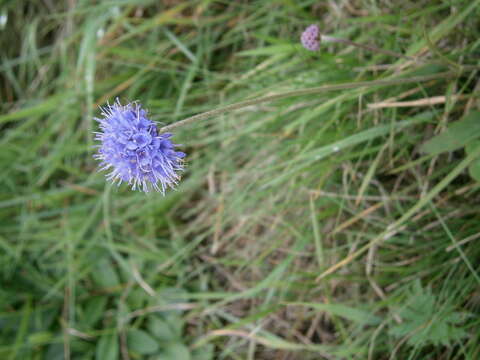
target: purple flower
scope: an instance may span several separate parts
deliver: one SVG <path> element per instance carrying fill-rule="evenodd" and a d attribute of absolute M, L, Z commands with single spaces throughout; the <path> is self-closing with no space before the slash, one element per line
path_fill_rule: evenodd
<path fill-rule="evenodd" d="M 99 141 L 98 153 L 93 157 L 101 161 L 100 170 L 111 170 L 106 179 L 119 184 L 126 181 L 134 189 L 147 192 L 153 189 L 165 195 L 165 190 L 169 187 L 173 188 L 181 177 L 176 173 L 183 170 L 183 160 L 185 153 L 174 150 L 176 145 L 171 142 L 170 138 L 173 134 L 167 133 L 159 134 L 155 123 L 148 119 L 146 111 L 137 103 L 122 106 L 118 100 L 113 104 L 102 109 L 103 118 L 95 118 L 100 124 L 101 132 L 95 132 L 95 139 Z"/>
<path fill-rule="evenodd" d="M 304 48 L 311 51 L 317 51 L 319 50 L 320 40 L 320 36 L 319 27 L 316 25 L 309 25 L 304 31 L 301 36 L 301 42 Z"/>

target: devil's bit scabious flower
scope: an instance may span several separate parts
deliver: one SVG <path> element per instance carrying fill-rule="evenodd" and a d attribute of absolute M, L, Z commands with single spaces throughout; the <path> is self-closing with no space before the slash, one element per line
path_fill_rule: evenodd
<path fill-rule="evenodd" d="M 134 189 L 146 192 L 152 189 L 165 193 L 166 188 L 175 186 L 180 178 L 177 172 L 183 170 L 183 160 L 185 153 L 175 150 L 176 145 L 171 142 L 170 138 L 173 134 L 169 133 L 159 134 L 155 123 L 148 119 L 146 111 L 137 103 L 130 104 L 123 106 L 117 101 L 112 105 L 102 108 L 102 118 L 95 118 L 100 124 L 101 131 L 96 133 L 95 139 L 99 141 L 98 152 L 94 157 L 101 161 L 100 170 L 111 170 L 106 179 L 119 184 L 126 181 Z"/>
<path fill-rule="evenodd" d="M 320 34 L 319 27 L 316 25 L 309 25 L 304 31 L 301 36 L 301 42 L 304 48 L 311 51 L 317 51 L 319 50 L 320 40 Z"/>

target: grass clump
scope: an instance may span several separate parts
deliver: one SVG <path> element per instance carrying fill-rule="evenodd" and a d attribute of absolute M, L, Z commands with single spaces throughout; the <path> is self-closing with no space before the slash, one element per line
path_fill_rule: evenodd
<path fill-rule="evenodd" d="M 0 3 L 1 62 L 0 173 L 0 355 L 6 359 L 470 359 L 479 358 L 480 264 L 477 160 L 478 116 L 478 1 L 423 1 L 390 5 L 373 1 L 359 1 L 347 4 L 304 2 L 147 1 L 90 2 L 8 1 Z M 166 124 L 233 103 L 296 90 L 336 84 L 352 84 L 344 88 L 256 104 L 175 129 L 175 139 L 188 155 L 186 174 L 176 192 L 148 195 L 110 186 L 96 170 L 92 145 L 98 106 L 119 97 L 123 101 L 139 100 L 149 110 L 152 120 Z M 338 44 L 323 45 L 319 53 L 306 52 L 299 43 L 299 34 L 310 23 L 318 23 L 327 34 L 405 54 L 418 60 L 399 59 Z"/>

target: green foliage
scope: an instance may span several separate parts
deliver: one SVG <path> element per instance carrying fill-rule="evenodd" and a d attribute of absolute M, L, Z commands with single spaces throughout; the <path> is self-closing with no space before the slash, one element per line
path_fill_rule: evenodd
<path fill-rule="evenodd" d="M 102 336 L 98 342 L 96 349 L 96 353 L 95 360 L 114 360 L 118 359 L 119 351 L 118 340 L 118 336 L 115 334 L 107 334 Z"/>
<path fill-rule="evenodd" d="M 454 311 L 454 307 L 447 303 L 440 303 L 429 288 L 423 289 L 417 280 L 404 307 L 399 310 L 399 314 L 403 321 L 399 324 L 396 324 L 390 328 L 389 333 L 394 336 L 402 338 L 407 336 L 409 345 L 418 347 L 430 345 L 437 345 L 450 346 L 452 342 L 456 342 L 469 335 L 461 326 L 466 317 L 465 314 Z"/>
<path fill-rule="evenodd" d="M 111 262 L 106 258 L 100 258 L 95 264 L 93 272 L 93 279 L 99 286 L 107 288 L 112 287 L 119 286 L 120 282 L 119 278 Z"/>
<path fill-rule="evenodd" d="M 183 344 L 178 342 L 174 342 L 166 345 L 163 350 L 160 358 L 164 359 L 173 360 L 189 360 L 191 359 L 191 355 L 189 349 Z"/>
<path fill-rule="evenodd" d="M 423 151 L 428 153 L 431 155 L 437 155 L 448 151 L 452 151 L 464 147 L 467 155 L 472 154 L 478 147 L 480 143 L 477 139 L 480 137 L 480 111 L 472 111 L 471 113 L 461 120 L 454 123 L 445 130 L 445 131 L 431 139 L 423 145 Z M 469 173 L 472 178 L 480 182 L 480 157 L 472 162 L 469 167 Z"/>
<path fill-rule="evenodd" d="M 143 355 L 156 353 L 160 348 L 159 343 L 151 335 L 144 331 L 139 329 L 130 329 L 127 335 L 127 339 L 128 349 L 134 353 L 134 354 L 138 354 Z"/>
<path fill-rule="evenodd" d="M 463 119 L 455 122 L 448 127 L 445 131 L 431 139 L 423 145 L 423 150 L 431 155 L 437 155 L 441 153 L 458 149 L 463 147 L 473 140 L 474 140 L 480 137 L 480 111 L 473 111 Z"/>
<path fill-rule="evenodd" d="M 169 316 L 165 319 L 159 316 L 153 316 L 149 319 L 148 326 L 151 333 L 158 339 L 165 342 L 173 341 L 181 338 L 183 328 L 182 325 L 182 319 L 174 314 Z"/>
<path fill-rule="evenodd" d="M 469 172 L 470 176 L 478 182 L 480 182 L 480 158 L 475 160 L 474 160 L 469 167 Z M 480 140 L 470 142 L 465 148 L 467 156 L 479 150 L 480 144 Z M 480 121 L 480 117 L 478 120 Z"/>
<path fill-rule="evenodd" d="M 480 359 L 478 281 L 480 219 L 478 213 L 479 147 L 478 76 L 480 0 L 396 1 L 359 0 L 347 6 L 326 1 L 176 1 L 127 0 L 117 1 L 15 1 L 0 2 L 0 360 L 157 359 L 225 360 L 250 359 L 410 359 L 475 360 Z M 187 154 L 187 169 L 177 191 L 147 195 L 108 185 L 92 157 L 98 107 L 116 99 L 142 102 L 154 121 L 165 124 L 226 105 L 271 94 L 340 83 L 349 85 L 343 90 L 283 99 L 246 108 L 174 130 L 174 139 Z M 421 60 L 414 62 L 338 44 L 324 44 L 317 54 L 299 47 L 299 34 L 310 23 L 318 23 L 326 34 L 406 54 Z M 427 106 L 399 106 L 437 96 L 446 96 L 446 103 Z M 393 86 L 358 86 L 358 82 L 403 80 L 411 82 Z M 318 276 L 338 264 L 342 266 L 318 281 Z M 430 75 L 430 81 L 410 81 L 418 75 Z"/>
<path fill-rule="evenodd" d="M 354 308 L 341 304 L 332 304 L 298 303 L 294 303 L 297 305 L 307 306 L 319 311 L 324 312 L 344 318 L 349 320 L 360 325 L 377 325 L 381 322 L 380 318 L 368 312 L 362 310 L 358 308 Z"/>

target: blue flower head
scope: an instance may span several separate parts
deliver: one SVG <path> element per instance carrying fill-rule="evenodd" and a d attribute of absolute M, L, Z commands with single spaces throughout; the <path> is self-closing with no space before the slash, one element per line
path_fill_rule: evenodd
<path fill-rule="evenodd" d="M 183 170 L 183 160 L 185 153 L 174 150 L 176 145 L 171 142 L 171 133 L 158 133 L 156 124 L 147 118 L 147 113 L 139 104 L 135 103 L 122 106 L 118 100 L 112 105 L 102 108 L 102 118 L 95 118 L 100 124 L 101 131 L 96 133 L 95 139 L 99 141 L 98 152 L 94 157 L 101 161 L 100 170 L 111 170 L 106 179 L 118 183 L 127 182 L 133 189 L 147 192 L 153 189 L 165 195 L 165 190 L 169 187 L 173 188 L 178 182 L 180 178 L 178 172 Z"/>

